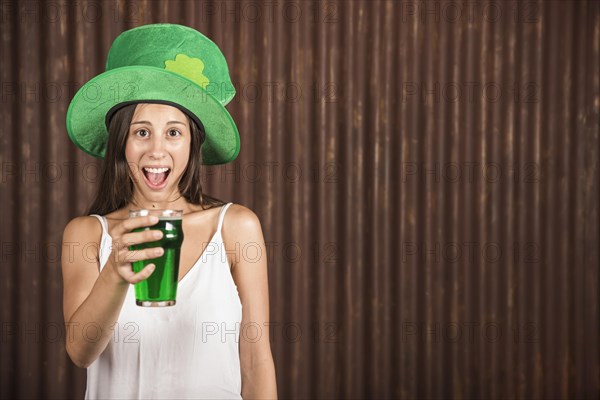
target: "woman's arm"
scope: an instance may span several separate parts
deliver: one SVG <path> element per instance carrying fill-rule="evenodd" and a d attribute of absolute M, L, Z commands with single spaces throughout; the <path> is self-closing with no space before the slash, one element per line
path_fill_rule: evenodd
<path fill-rule="evenodd" d="M 224 223 L 223 236 L 229 244 L 228 248 L 235 249 L 234 260 L 230 260 L 233 266 L 232 274 L 237 286 L 243 308 L 242 320 L 240 330 L 240 358 L 242 378 L 242 398 L 247 399 L 277 399 L 276 378 L 273 358 L 271 352 L 268 326 L 269 320 L 269 298 L 267 264 L 267 252 L 259 219 L 252 211 L 243 206 L 234 204 L 230 208 L 231 214 L 227 213 L 227 224 Z M 238 250 L 251 248 L 256 248 L 259 253 L 257 259 L 249 259 L 243 255 L 247 252 Z M 250 324 L 249 329 L 244 328 Z"/>
<path fill-rule="evenodd" d="M 95 217 L 77 217 L 70 222 L 64 229 L 61 258 L 63 281 L 63 307 L 66 330 L 66 349 L 72 361 L 81 368 L 87 368 L 103 352 L 112 336 L 114 326 L 118 318 L 130 284 L 147 278 L 151 273 L 147 267 L 135 275 L 131 270 L 124 278 L 117 270 L 114 253 L 110 257 L 105 267 L 99 272 L 98 252 L 101 233 L 101 226 Z M 151 248 L 138 252 L 138 257 L 144 257 Z M 128 221 L 129 227 L 119 227 L 126 232 L 135 222 Z M 119 231 L 115 228 L 113 240 L 118 241 Z M 145 236 L 153 231 L 145 231 Z M 142 226 L 141 221 L 136 224 Z M 139 232 L 136 237 L 141 237 Z"/>

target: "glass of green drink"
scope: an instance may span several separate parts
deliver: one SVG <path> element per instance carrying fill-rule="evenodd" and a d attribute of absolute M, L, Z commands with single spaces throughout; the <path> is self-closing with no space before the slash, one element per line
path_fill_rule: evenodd
<path fill-rule="evenodd" d="M 146 265 L 153 263 L 156 267 L 150 277 L 134 285 L 137 306 L 146 307 L 159 307 L 172 306 L 176 304 L 176 298 L 179 270 L 180 251 L 184 236 L 182 228 L 182 210 L 129 210 L 129 217 L 135 217 L 153 215 L 159 218 L 158 223 L 152 226 L 133 229 L 133 233 L 148 230 L 161 230 L 164 234 L 160 240 L 129 246 L 129 250 L 133 251 L 147 248 L 160 247 L 164 249 L 163 255 L 156 258 L 132 262 L 134 273 L 140 272 Z"/>

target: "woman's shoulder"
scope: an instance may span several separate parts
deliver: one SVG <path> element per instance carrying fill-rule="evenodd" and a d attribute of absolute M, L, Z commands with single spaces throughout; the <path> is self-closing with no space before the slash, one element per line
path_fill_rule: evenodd
<path fill-rule="evenodd" d="M 240 204 L 234 203 L 224 203 L 211 206 L 210 208 L 206 208 L 196 205 L 191 205 L 192 211 L 187 215 L 200 219 L 211 219 L 222 213 L 224 207 L 228 206 L 228 207 L 223 218 L 223 224 L 234 225 L 258 223 L 258 217 L 252 210 Z"/>
<path fill-rule="evenodd" d="M 86 231 L 95 226 L 102 226 L 98 224 L 98 218 L 92 215 L 85 215 L 83 216 L 77 216 L 73 218 L 69 221 L 65 227 L 65 230 L 86 230 Z"/>
<path fill-rule="evenodd" d="M 222 231 L 222 237 L 225 248 L 231 250 L 227 252 L 228 259 L 233 271 L 237 262 L 240 258 L 236 253 L 241 249 L 246 249 L 247 244 L 254 244 L 258 242 L 264 242 L 260 221 L 257 215 L 251 209 L 239 204 L 233 203 L 228 208 L 223 220 Z"/>
<path fill-rule="evenodd" d="M 245 243 L 252 243 L 262 239 L 262 232 L 260 220 L 256 214 L 250 209 L 242 205 L 234 203 L 230 205 L 223 219 L 222 232 L 222 236 L 226 246 L 229 243 L 236 243 L 242 245 Z"/>
<path fill-rule="evenodd" d="M 68 222 L 64 229 L 63 236 L 64 240 L 70 241 L 71 240 L 81 240 L 98 242 L 102 234 L 102 226 L 97 218 L 91 215 L 89 216 L 79 216 L 75 217 Z"/>
<path fill-rule="evenodd" d="M 225 225 L 225 220 L 227 220 L 227 225 L 232 229 L 256 228 L 257 225 L 260 226 L 260 221 L 257 215 L 250 209 L 240 204 L 232 203 L 229 207 L 225 215 L 223 225 Z"/>

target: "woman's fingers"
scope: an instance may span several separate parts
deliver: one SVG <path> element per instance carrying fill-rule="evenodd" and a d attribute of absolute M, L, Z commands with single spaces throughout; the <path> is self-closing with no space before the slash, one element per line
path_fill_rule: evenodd
<path fill-rule="evenodd" d="M 119 247 L 122 248 L 142 243 L 155 241 L 161 239 L 163 236 L 163 232 L 159 230 L 147 230 L 140 232 L 132 232 L 121 235 L 121 240 L 122 244 L 119 244 Z"/>
<path fill-rule="evenodd" d="M 124 252 L 123 262 L 131 263 L 132 262 L 151 259 L 159 257 L 163 254 L 164 250 L 160 247 L 155 247 L 139 250 L 133 250 Z"/>
<path fill-rule="evenodd" d="M 155 264 L 148 264 L 140 272 L 134 273 L 132 266 L 133 262 L 153 259 L 161 256 L 165 252 L 161 247 L 155 247 L 136 250 L 129 250 L 130 246 L 156 241 L 163 237 L 162 231 L 146 229 L 138 232 L 131 232 L 137 228 L 143 228 L 151 226 L 158 222 L 158 218 L 154 216 L 144 216 L 125 219 L 114 227 L 109 234 L 113 237 L 112 249 L 112 254 L 115 258 L 112 260 L 112 264 L 117 270 L 120 276 L 125 280 L 133 284 L 140 282 L 148 278 L 155 268 Z"/>
<path fill-rule="evenodd" d="M 125 219 L 114 227 L 113 232 L 114 235 L 120 237 L 136 228 L 146 227 L 154 225 L 158 222 L 158 217 L 154 216 L 141 216 L 139 217 L 134 217 Z"/>
<path fill-rule="evenodd" d="M 133 284 L 140 282 L 148 278 L 155 269 L 155 264 L 152 263 L 147 265 L 140 271 L 136 273 L 133 270 L 132 263 L 136 261 L 152 259 L 158 257 L 163 254 L 164 250 L 159 247 L 151 248 L 141 250 L 127 251 L 125 257 L 127 259 L 127 263 L 120 263 L 118 269 L 121 276 L 130 283 Z"/>
<path fill-rule="evenodd" d="M 135 284 L 147 279 L 148 279 L 155 269 L 155 264 L 149 264 L 136 274 L 130 269 L 125 268 L 121 268 L 120 271 L 121 276 L 131 284 Z"/>

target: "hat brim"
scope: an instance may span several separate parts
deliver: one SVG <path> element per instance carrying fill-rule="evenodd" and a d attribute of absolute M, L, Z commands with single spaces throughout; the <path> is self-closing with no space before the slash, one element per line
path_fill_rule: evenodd
<path fill-rule="evenodd" d="M 108 133 L 105 123 L 106 114 L 113 107 L 121 103 L 148 100 L 158 100 L 176 103 L 195 114 L 201 121 L 205 129 L 206 139 L 202 146 L 202 164 L 209 165 L 225 164 L 234 160 L 239 153 L 240 141 L 238 130 L 230 114 L 220 102 L 196 83 L 170 71 L 150 66 L 127 66 L 107 71 L 93 78 L 81 87 L 70 102 L 66 118 L 66 126 L 70 139 L 86 153 L 98 158 L 104 158 Z"/>

